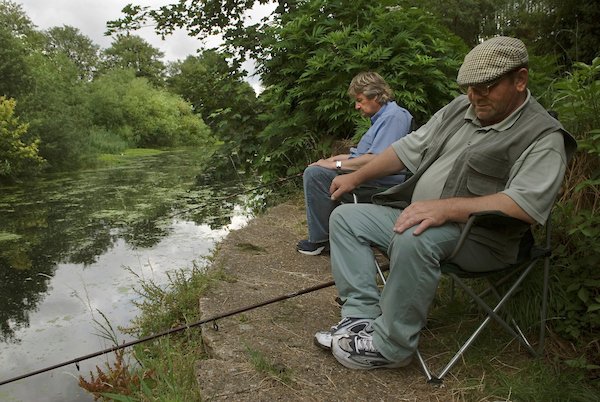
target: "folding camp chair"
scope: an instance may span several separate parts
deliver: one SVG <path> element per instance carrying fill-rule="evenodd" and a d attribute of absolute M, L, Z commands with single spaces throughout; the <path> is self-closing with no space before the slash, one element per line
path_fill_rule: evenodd
<path fill-rule="evenodd" d="M 430 384 L 441 384 L 445 376 L 473 343 L 491 320 L 495 320 L 499 325 L 520 342 L 531 355 L 535 357 L 540 355 L 543 351 L 544 346 L 550 257 L 551 253 L 550 234 L 550 217 L 545 227 L 545 240 L 543 245 L 535 245 L 531 231 L 528 229 L 521 241 L 519 253 L 516 264 L 508 266 L 504 269 L 487 272 L 470 272 L 462 270 L 460 266 L 450 262 L 441 263 L 441 272 L 451 278 L 452 291 L 455 283 L 467 293 L 472 299 L 486 314 L 485 318 L 443 368 L 436 374 L 432 372 L 418 350 L 416 356 Z M 544 260 L 544 266 L 541 303 L 539 336 L 536 351 L 514 319 L 509 316 L 510 326 L 498 313 L 523 282 L 540 260 Z M 503 228 L 509 225 L 528 225 L 517 219 L 509 217 L 499 212 L 492 211 L 477 213 L 470 216 L 462 232 L 456 247 L 448 261 L 452 259 L 461 249 L 472 227 L 477 225 L 492 228 Z M 465 283 L 470 279 L 482 278 L 487 280 L 489 287 L 478 294 Z M 489 293 L 495 295 L 498 300 L 494 306 L 489 305 L 482 299 Z M 385 285 L 385 277 L 379 264 L 376 259 L 375 263 L 381 280 Z M 508 286 L 507 290 L 501 295 L 499 285 Z"/>

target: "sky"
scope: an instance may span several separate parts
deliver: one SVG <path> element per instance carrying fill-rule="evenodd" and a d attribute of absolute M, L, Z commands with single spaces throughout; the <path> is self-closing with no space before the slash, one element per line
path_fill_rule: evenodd
<path fill-rule="evenodd" d="M 123 16 L 122 10 L 128 3 L 155 8 L 164 5 L 176 3 L 176 0 L 12 0 L 21 5 L 24 11 L 40 31 L 53 27 L 66 25 L 78 28 L 81 33 L 89 38 L 103 49 L 109 47 L 112 41 L 111 37 L 104 36 L 107 21 L 118 19 Z M 163 53 L 165 62 L 185 59 L 188 55 L 195 55 L 197 49 L 214 47 L 220 44 L 220 37 L 211 37 L 204 39 L 189 37 L 185 31 L 180 30 L 166 37 L 164 41 L 159 36 L 155 34 L 151 26 L 134 32 Z M 270 13 L 274 6 L 270 5 L 256 6 L 251 15 L 252 20 L 257 20 Z M 257 77 L 247 79 L 255 89 L 260 91 L 260 85 Z M 248 72 L 253 72 L 254 68 L 250 62 L 243 66 Z"/>

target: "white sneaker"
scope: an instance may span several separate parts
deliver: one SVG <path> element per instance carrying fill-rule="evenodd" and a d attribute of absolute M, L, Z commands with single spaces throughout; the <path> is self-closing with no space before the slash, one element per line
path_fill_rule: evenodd
<path fill-rule="evenodd" d="M 400 361 L 390 361 L 378 351 L 373 343 L 372 333 L 362 332 L 334 336 L 332 343 L 332 352 L 337 361 L 346 367 L 352 369 L 360 369 L 367 370 L 379 368 L 395 368 L 404 367 L 410 364 L 412 360 L 412 355 Z"/>
<path fill-rule="evenodd" d="M 373 321 L 372 319 L 360 318 L 354 318 L 344 317 L 339 323 L 332 327 L 327 331 L 320 331 L 314 334 L 314 341 L 315 345 L 327 350 L 331 349 L 333 336 L 335 335 L 354 334 L 364 331 L 369 333 L 373 330 L 371 325 Z"/>

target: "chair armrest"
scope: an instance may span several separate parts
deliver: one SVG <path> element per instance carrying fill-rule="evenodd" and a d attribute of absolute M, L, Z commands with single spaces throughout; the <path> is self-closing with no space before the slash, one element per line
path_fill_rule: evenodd
<path fill-rule="evenodd" d="M 468 236 L 473 226 L 483 227 L 489 229 L 513 227 L 518 227 L 527 228 L 531 225 L 517 218 L 511 217 L 500 211 L 479 211 L 481 212 L 471 213 L 462 231 L 456 246 L 452 253 L 448 258 L 448 260 L 454 258 L 462 247 Z"/>
<path fill-rule="evenodd" d="M 529 228 L 530 224 L 517 218 L 511 217 L 500 211 L 482 211 L 480 212 L 473 213 L 469 216 L 469 220 L 473 219 L 472 225 L 479 226 L 492 229 L 499 227 L 497 226 L 504 227 L 511 226 L 518 227 L 520 226 Z"/>

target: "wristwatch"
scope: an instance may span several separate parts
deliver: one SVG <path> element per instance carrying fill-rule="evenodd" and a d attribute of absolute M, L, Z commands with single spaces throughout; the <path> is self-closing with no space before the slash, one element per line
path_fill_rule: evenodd
<path fill-rule="evenodd" d="M 343 161 L 337 160 L 335 164 L 336 168 L 337 169 L 341 169 L 342 167 L 342 162 Z"/>

